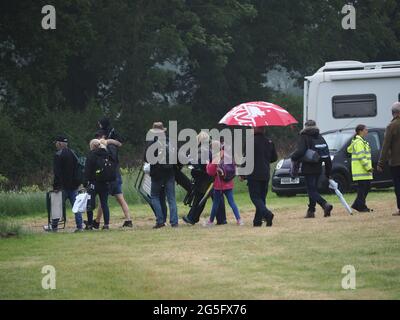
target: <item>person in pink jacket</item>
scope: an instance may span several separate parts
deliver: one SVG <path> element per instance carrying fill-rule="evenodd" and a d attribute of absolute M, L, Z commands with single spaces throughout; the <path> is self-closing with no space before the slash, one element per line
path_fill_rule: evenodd
<path fill-rule="evenodd" d="M 220 204 L 225 194 L 229 204 L 233 211 L 238 225 L 243 225 L 239 212 L 239 210 L 234 200 L 233 193 L 234 182 L 233 180 L 234 174 L 231 179 L 226 179 L 227 177 L 224 178 L 223 160 L 228 157 L 224 157 L 224 152 L 222 149 L 212 160 L 209 164 L 208 162 L 206 169 L 208 174 L 209 175 L 214 177 L 213 192 L 213 203 L 211 212 L 209 220 L 206 222 L 205 226 L 212 226 L 215 217 Z"/>

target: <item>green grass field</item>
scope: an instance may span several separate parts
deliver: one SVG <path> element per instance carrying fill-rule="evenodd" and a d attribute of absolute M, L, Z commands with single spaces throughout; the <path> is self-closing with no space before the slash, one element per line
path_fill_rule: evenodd
<path fill-rule="evenodd" d="M 275 214 L 274 227 L 252 228 L 254 210 L 242 183 L 235 196 L 246 226 L 235 226 L 233 213 L 228 209 L 228 225 L 205 228 L 200 225 L 190 226 L 183 224 L 175 230 L 169 227 L 153 231 L 154 218 L 148 207 L 138 202 L 130 205 L 136 227 L 132 230 L 123 230 L 119 228 L 123 220 L 121 211 L 112 201 L 112 231 L 96 231 L 73 234 L 73 213 L 68 213 L 69 222 L 66 230 L 57 234 L 48 234 L 41 231 L 41 226 L 47 222 L 45 212 L 34 212 L 27 214 L 16 214 L 8 220 L 23 227 L 24 231 L 17 237 L 0 239 L 0 299 L 400 299 L 400 219 L 391 215 L 396 210 L 393 191 L 372 192 L 369 197 L 369 206 L 376 209 L 374 213 L 348 215 L 333 195 L 327 197 L 335 206 L 332 218 L 323 218 L 321 209 L 314 220 L 303 219 L 306 206 L 306 197 L 278 198 L 273 194 L 269 194 L 268 203 Z M 41 271 L 44 265 L 53 265 L 56 270 L 56 290 L 44 290 L 41 285 L 43 275 Z M 356 272 L 356 290 L 344 290 L 341 285 L 344 276 L 341 272 L 344 265 L 354 265 Z M 183 216 L 188 211 L 183 205 L 179 205 L 179 215 Z M 208 216 L 210 209 L 209 203 L 202 218 Z M 350 201 L 356 196 L 350 193 L 346 198 Z"/>

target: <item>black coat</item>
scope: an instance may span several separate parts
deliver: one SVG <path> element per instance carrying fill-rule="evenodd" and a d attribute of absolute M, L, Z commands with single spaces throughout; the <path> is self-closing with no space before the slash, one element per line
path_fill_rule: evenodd
<path fill-rule="evenodd" d="M 102 148 L 98 148 L 98 149 L 90 151 L 88 155 L 87 156 L 85 166 L 85 177 L 84 184 L 93 183 L 96 181 L 96 171 L 97 159 L 101 157 L 102 158 L 104 158 L 109 153 L 106 149 Z"/>
<path fill-rule="evenodd" d="M 165 180 L 175 176 L 175 173 L 174 166 L 169 164 L 163 164 L 157 163 L 155 164 L 150 164 L 150 176 L 153 181 L 156 181 Z M 155 143 L 157 143 L 157 140 L 148 143 L 145 149 L 145 153 L 144 160 L 149 163 L 149 162 L 146 156 L 148 148 Z M 154 155 L 156 158 L 157 156 L 156 152 L 158 152 L 158 150 L 157 150 Z"/>
<path fill-rule="evenodd" d="M 254 169 L 252 173 L 246 178 L 249 179 L 264 181 L 269 180 L 270 176 L 270 163 L 276 162 L 278 158 L 274 143 L 263 134 L 261 133 L 256 133 L 254 136 Z"/>
<path fill-rule="evenodd" d="M 309 148 L 314 149 L 314 146 L 318 144 L 326 144 L 325 140 L 320 134 L 320 130 L 316 127 L 307 127 L 300 132 L 300 137 L 298 141 L 296 150 L 292 153 L 291 158 L 294 161 L 301 161 L 301 159 Z M 330 176 L 332 167 L 331 157 L 319 160 L 321 161 L 317 163 L 302 163 L 301 172 L 304 175 L 320 175 L 322 172 L 322 163 L 325 162 L 325 172 L 326 176 Z"/>
<path fill-rule="evenodd" d="M 79 186 L 79 182 L 75 181 L 76 171 L 78 167 L 77 159 L 69 148 L 65 148 L 56 152 L 53 161 L 53 169 L 54 173 L 53 190 L 71 190 L 75 189 Z"/>

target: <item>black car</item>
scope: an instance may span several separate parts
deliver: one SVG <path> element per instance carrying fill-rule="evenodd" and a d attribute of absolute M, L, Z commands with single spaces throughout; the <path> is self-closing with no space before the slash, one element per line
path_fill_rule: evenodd
<path fill-rule="evenodd" d="M 326 141 L 329 147 L 332 161 L 332 177 L 339 185 L 339 189 L 343 192 L 348 192 L 355 188 L 355 184 L 352 180 L 351 169 L 351 159 L 347 153 L 347 149 L 354 135 L 355 128 L 324 132 L 322 135 Z M 289 172 L 291 164 L 290 158 L 285 158 L 278 162 L 274 171 L 272 179 L 272 191 L 279 196 L 293 196 L 300 193 L 306 193 L 305 182 L 300 170 L 299 177 L 292 179 Z M 377 164 L 384 137 L 385 129 L 381 128 L 370 128 L 366 139 L 369 143 L 371 148 L 373 166 L 375 170 Z M 374 171 L 374 179 L 372 182 L 372 187 L 381 188 L 385 188 L 393 186 L 393 182 L 391 178 L 389 166 L 386 164 L 383 172 Z M 323 193 L 330 192 L 328 185 L 328 181 L 323 171 L 318 182 L 318 190 Z"/>

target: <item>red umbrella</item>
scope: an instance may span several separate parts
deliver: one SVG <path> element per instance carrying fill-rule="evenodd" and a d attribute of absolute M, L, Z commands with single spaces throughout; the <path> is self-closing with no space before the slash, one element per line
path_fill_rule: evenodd
<path fill-rule="evenodd" d="M 229 126 L 248 126 L 252 127 L 273 126 L 289 126 L 287 125 L 298 123 L 296 119 L 280 106 L 268 102 L 258 101 L 256 102 L 249 102 L 238 105 L 231 110 L 220 120 L 219 124 L 225 124 Z"/>

